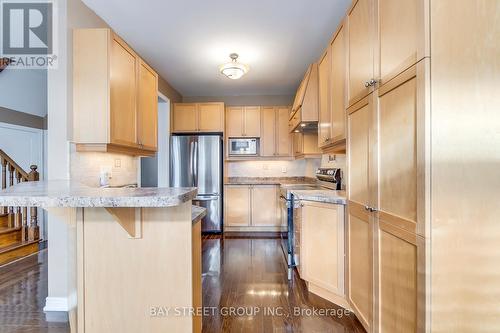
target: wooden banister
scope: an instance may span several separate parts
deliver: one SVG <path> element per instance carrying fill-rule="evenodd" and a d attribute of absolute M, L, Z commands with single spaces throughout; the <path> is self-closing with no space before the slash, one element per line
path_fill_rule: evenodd
<path fill-rule="evenodd" d="M 21 227 L 22 231 L 22 241 L 34 241 L 39 240 L 38 211 L 36 207 L 10 207 L 0 207 L 0 214 L 8 214 L 8 224 L 9 228 L 17 228 Z M 31 165 L 29 173 L 23 169 L 9 156 L 2 150 L 0 148 L 0 159 L 2 171 L 1 174 L 1 188 L 4 189 L 15 184 L 23 182 L 35 181 L 39 181 L 39 173 L 36 165 Z"/>

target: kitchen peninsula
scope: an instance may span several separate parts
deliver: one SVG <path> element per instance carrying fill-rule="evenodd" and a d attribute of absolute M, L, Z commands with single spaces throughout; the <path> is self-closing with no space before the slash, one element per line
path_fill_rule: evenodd
<path fill-rule="evenodd" d="M 67 251 L 71 257 L 73 271 L 68 273 L 68 283 L 74 287 L 75 297 L 70 305 L 73 310 L 70 316 L 72 332 L 84 333 L 105 332 L 201 332 L 201 318 L 188 311 L 180 315 L 174 309 L 188 309 L 201 307 L 201 234 L 200 221 L 204 213 L 203 209 L 192 207 L 192 199 L 196 196 L 197 188 L 92 188 L 68 181 L 43 181 L 21 183 L 0 192 L 0 206 L 19 206 L 40 207 L 49 211 L 70 226 L 71 234 Z M 154 315 L 154 308 L 173 309 L 170 313 L 165 313 L 161 316 Z"/>

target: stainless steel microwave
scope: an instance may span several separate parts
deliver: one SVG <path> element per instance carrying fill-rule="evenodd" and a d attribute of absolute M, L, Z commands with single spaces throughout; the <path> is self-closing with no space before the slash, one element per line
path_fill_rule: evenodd
<path fill-rule="evenodd" d="M 229 148 L 229 156 L 259 156 L 259 138 L 228 138 Z"/>

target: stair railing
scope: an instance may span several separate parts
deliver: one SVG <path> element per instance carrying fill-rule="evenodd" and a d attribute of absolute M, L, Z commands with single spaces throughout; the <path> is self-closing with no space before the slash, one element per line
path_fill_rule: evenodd
<path fill-rule="evenodd" d="M 39 240 L 39 235 L 38 212 L 36 207 L 18 207 L 10 206 L 8 207 L 0 207 L 0 214 L 8 216 L 8 226 L 11 228 L 22 228 L 22 241 L 34 241 Z M 9 187 L 21 182 L 38 181 L 39 179 L 38 167 L 35 164 L 30 166 L 30 172 L 25 171 L 9 156 L 2 150 L 0 148 L 1 178 L 1 185 L 2 189 Z"/>

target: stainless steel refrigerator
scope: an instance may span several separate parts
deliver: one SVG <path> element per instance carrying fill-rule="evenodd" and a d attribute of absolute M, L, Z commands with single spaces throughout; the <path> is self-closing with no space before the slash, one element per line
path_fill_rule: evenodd
<path fill-rule="evenodd" d="M 221 135 L 179 135 L 172 135 L 170 157 L 170 185 L 173 187 L 198 187 L 198 195 L 192 203 L 207 208 L 207 215 L 202 221 L 202 232 L 222 232 L 222 226 L 222 156 L 223 143 Z"/>

